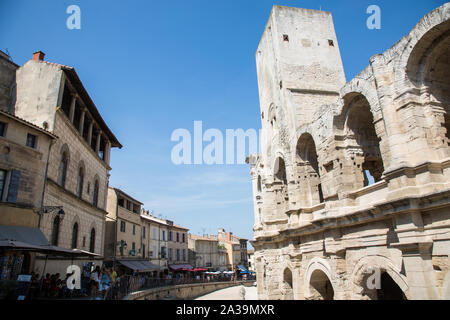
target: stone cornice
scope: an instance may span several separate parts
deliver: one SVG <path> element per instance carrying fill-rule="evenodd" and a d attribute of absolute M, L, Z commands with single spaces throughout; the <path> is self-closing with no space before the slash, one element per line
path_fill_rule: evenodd
<path fill-rule="evenodd" d="M 377 204 L 371 207 L 344 215 L 336 217 L 327 217 L 312 221 L 298 227 L 289 226 L 279 231 L 274 236 L 274 232 L 266 237 L 258 237 L 255 241 L 251 242 L 253 246 L 257 246 L 263 242 L 282 242 L 289 238 L 314 234 L 327 230 L 352 226 L 376 221 L 383 220 L 390 216 L 409 212 L 426 211 L 439 208 L 450 207 L 450 189 L 444 191 L 420 196 L 411 196 Z"/>

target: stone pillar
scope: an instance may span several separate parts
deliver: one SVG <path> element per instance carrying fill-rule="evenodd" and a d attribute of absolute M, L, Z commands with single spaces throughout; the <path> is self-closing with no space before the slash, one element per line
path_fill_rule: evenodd
<path fill-rule="evenodd" d="M 108 140 L 106 144 L 105 153 L 104 159 L 106 160 L 104 160 L 109 166 L 110 164 L 110 158 L 111 146 L 111 142 Z"/>
<path fill-rule="evenodd" d="M 403 257 L 403 261 L 408 283 L 409 298 L 415 300 L 436 300 L 440 299 L 435 274 L 432 263 L 431 250 L 432 242 L 428 243 L 416 243 L 402 248 Z"/>
<path fill-rule="evenodd" d="M 86 110 L 84 109 L 83 108 L 80 120 L 79 129 L 80 136 L 81 135 L 83 135 L 84 123 L 86 114 Z"/>
<path fill-rule="evenodd" d="M 386 133 L 387 144 L 390 152 L 390 162 L 385 164 L 385 171 L 389 171 L 391 168 L 395 168 L 409 163 L 407 146 L 408 144 L 399 124 L 399 121 L 396 109 L 393 106 L 393 71 L 386 61 L 384 56 L 379 54 L 374 56 L 370 59 L 370 63 L 377 87 L 377 93 Z"/>
<path fill-rule="evenodd" d="M 77 99 L 77 95 L 72 95 L 72 99 L 70 108 L 69 117 L 71 123 L 73 123 L 74 119 L 75 108 Z"/>
<path fill-rule="evenodd" d="M 100 145 L 102 133 L 100 130 L 97 136 L 96 146 L 95 151 L 97 155 L 98 155 L 98 154 L 100 150 Z"/>
<path fill-rule="evenodd" d="M 88 133 L 87 142 L 90 146 L 92 142 L 93 124 L 94 126 L 94 124 L 93 120 L 91 118 L 90 126 L 89 124 Z"/>
<path fill-rule="evenodd" d="M 397 243 L 391 245 L 402 251 L 404 270 L 408 284 L 408 299 L 419 300 L 434 300 L 439 298 L 437 282 L 432 262 L 432 252 L 433 242 L 431 238 L 423 235 L 423 231 L 424 225 L 421 213 L 419 211 L 396 216 L 396 226 L 395 230 L 399 239 Z M 418 202 L 413 204 L 418 207 Z"/>

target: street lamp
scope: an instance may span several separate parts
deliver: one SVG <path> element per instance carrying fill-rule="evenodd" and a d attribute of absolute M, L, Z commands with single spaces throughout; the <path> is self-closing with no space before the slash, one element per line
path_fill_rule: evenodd
<path fill-rule="evenodd" d="M 57 210 L 58 210 L 58 214 L 60 222 L 61 221 L 64 219 L 65 215 L 65 211 L 64 211 L 62 206 L 44 206 L 39 210 L 38 214 L 39 214 L 38 228 L 40 228 L 41 216 L 45 214 L 48 214 Z"/>

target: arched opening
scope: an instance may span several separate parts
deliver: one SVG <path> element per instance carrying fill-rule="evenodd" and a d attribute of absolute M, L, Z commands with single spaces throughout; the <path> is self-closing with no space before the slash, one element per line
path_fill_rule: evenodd
<path fill-rule="evenodd" d="M 279 185 L 280 187 L 281 202 L 290 200 L 289 199 L 288 190 L 288 183 L 287 178 L 286 167 L 284 159 L 280 157 L 279 156 L 275 162 L 274 172 L 275 174 L 275 183 Z"/>
<path fill-rule="evenodd" d="M 310 282 L 310 286 L 311 298 L 314 300 L 334 300 L 334 290 L 330 280 L 326 274 L 321 270 L 315 270 L 311 275 Z"/>
<path fill-rule="evenodd" d="M 59 236 L 60 222 L 60 218 L 58 214 L 54 219 L 53 221 L 52 232 L 52 242 L 51 240 L 52 245 L 57 246 L 58 246 Z"/>
<path fill-rule="evenodd" d="M 355 170 L 357 187 L 365 187 L 380 181 L 384 170 L 384 166 L 379 145 L 380 141 L 376 133 L 374 122 L 369 103 L 363 95 L 359 94 L 350 94 L 345 98 L 347 111 L 345 136 L 347 147 L 347 154 L 352 159 Z"/>
<path fill-rule="evenodd" d="M 257 187 L 257 191 L 260 193 L 262 190 L 262 185 L 261 176 L 258 176 Z"/>
<path fill-rule="evenodd" d="M 293 284 L 292 273 L 290 269 L 288 268 L 287 267 L 284 271 L 283 276 L 283 285 L 282 289 L 284 300 L 293 300 Z"/>
<path fill-rule="evenodd" d="M 320 176 L 318 157 L 315 143 L 311 135 L 305 132 L 299 139 L 297 143 L 297 153 L 299 170 L 300 182 L 299 180 L 301 186 L 309 186 L 306 194 L 304 198 L 309 199 L 309 204 L 313 206 L 318 204 L 324 202 L 324 198 Z"/>
<path fill-rule="evenodd" d="M 93 194 L 93 205 L 96 207 L 98 207 L 99 188 L 99 184 L 98 180 L 95 180 Z"/>
<path fill-rule="evenodd" d="M 424 66 L 424 85 L 429 88 L 429 90 L 432 96 L 432 102 L 437 102 L 442 109 L 443 114 L 440 120 L 443 130 L 442 138 L 445 138 L 443 143 L 449 146 L 450 144 L 450 31 L 448 31 L 442 36 L 436 40 L 436 44 L 433 46 L 428 55 Z"/>
<path fill-rule="evenodd" d="M 386 271 L 381 274 L 380 284 L 379 289 L 376 290 L 377 296 L 377 300 L 407 300 L 406 296 L 405 295 L 401 289 L 397 284 Z"/>
<path fill-rule="evenodd" d="M 82 198 L 83 189 L 84 181 L 84 169 L 81 165 L 79 168 L 78 174 L 77 185 L 77 196 L 80 198 Z"/>
<path fill-rule="evenodd" d="M 78 244 L 78 223 L 73 224 L 72 237 L 71 248 L 73 249 L 77 248 Z"/>
<path fill-rule="evenodd" d="M 95 252 L 95 241 L 96 233 L 95 228 L 92 228 L 91 231 L 90 238 L 90 242 L 89 251 L 93 253 Z"/>
<path fill-rule="evenodd" d="M 64 188 L 65 188 L 66 178 L 67 174 L 68 162 L 68 153 L 65 151 L 64 151 L 61 156 L 61 157 L 58 174 L 58 185 Z"/>
<path fill-rule="evenodd" d="M 426 123 L 419 128 L 420 135 L 424 129 L 427 142 L 434 149 L 440 149 L 445 151 L 439 155 L 447 158 L 450 154 L 448 146 L 450 146 L 450 19 L 444 22 L 435 26 L 426 32 L 415 45 L 409 56 L 406 69 L 407 77 L 416 88 L 421 101 L 423 104 L 417 112 L 420 116 L 416 122 L 421 124 L 420 120 L 425 116 Z"/>

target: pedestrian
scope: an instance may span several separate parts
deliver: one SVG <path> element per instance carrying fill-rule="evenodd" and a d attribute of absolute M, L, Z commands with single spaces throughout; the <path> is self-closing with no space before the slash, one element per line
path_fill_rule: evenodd
<path fill-rule="evenodd" d="M 42 281 L 42 293 L 44 297 L 49 297 L 50 291 L 51 282 L 51 278 L 49 273 L 47 273 Z"/>
<path fill-rule="evenodd" d="M 241 287 L 239 292 L 242 299 L 243 300 L 245 300 L 246 292 L 245 288 L 242 286 Z"/>
<path fill-rule="evenodd" d="M 117 273 L 114 268 L 112 268 L 111 277 L 112 282 L 115 283 L 117 278 Z"/>
<path fill-rule="evenodd" d="M 91 298 L 95 298 L 96 297 L 98 293 L 100 280 L 99 281 L 100 272 L 100 268 L 101 267 L 97 266 L 96 267 L 92 273 L 91 272 L 90 281 L 90 294 Z"/>
<path fill-rule="evenodd" d="M 111 280 L 110 276 L 110 272 L 108 268 L 104 268 L 101 277 L 100 285 L 100 289 L 101 297 L 103 297 L 104 298 L 108 289 L 110 288 Z"/>

